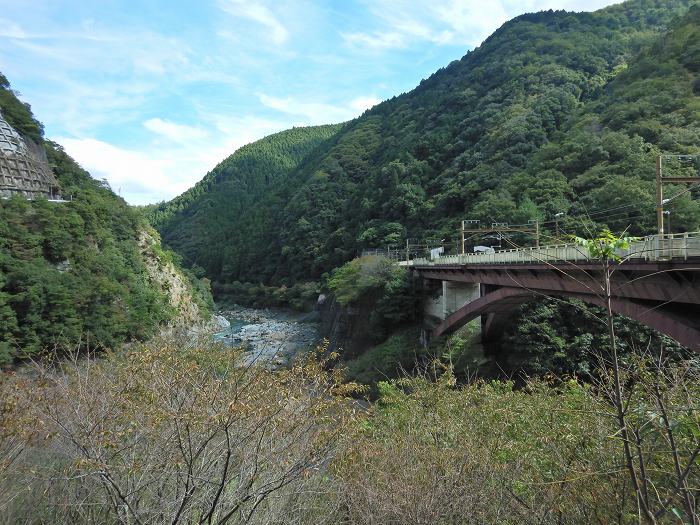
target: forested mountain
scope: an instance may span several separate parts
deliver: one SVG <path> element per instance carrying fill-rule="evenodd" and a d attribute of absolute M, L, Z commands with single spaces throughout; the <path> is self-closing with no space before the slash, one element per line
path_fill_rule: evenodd
<path fill-rule="evenodd" d="M 457 240 L 460 219 L 521 223 L 537 218 L 545 222 L 545 235 L 553 233 L 552 217 L 559 212 L 568 214 L 560 223 L 566 232 L 582 228 L 581 215 L 591 214 L 594 229 L 605 225 L 618 230 L 631 225 L 634 234 L 652 233 L 654 164 L 657 153 L 697 153 L 700 131 L 698 64 L 700 11 L 690 0 L 632 0 L 591 13 L 545 12 L 523 15 L 506 23 L 475 50 L 431 76 L 412 91 L 382 103 L 346 125 L 295 166 L 290 163 L 275 171 L 275 152 L 258 147 L 256 153 L 271 156 L 250 166 L 229 158 L 189 194 L 159 207 L 154 219 L 166 243 L 184 254 L 186 263 L 201 266 L 209 277 L 218 282 L 251 281 L 282 285 L 317 278 L 355 256 L 364 248 L 401 244 L 406 237 Z M 675 202 L 674 225 L 675 229 L 696 229 L 700 224 L 698 206 L 686 195 Z M 337 128 L 325 128 L 323 138 L 329 138 Z M 301 136 L 302 130 L 291 130 L 291 137 Z M 260 142 L 277 141 L 285 133 Z M 265 162 L 273 171 L 258 169 Z"/>
<path fill-rule="evenodd" d="M 137 211 L 131 208 L 103 182 L 94 179 L 68 156 L 58 144 L 43 140 L 43 127 L 33 116 L 29 107 L 18 100 L 5 77 L 0 74 L 0 111 L 9 124 L 22 135 L 43 146 L 64 196 L 73 198 L 70 202 L 56 203 L 41 199 L 29 201 L 18 194 L 7 200 L 0 200 L 0 366 L 10 363 L 13 359 L 40 351 L 57 344 L 88 345 L 92 348 L 114 347 L 125 341 L 149 337 L 180 315 L 189 316 L 187 321 L 197 322 L 196 316 L 205 316 L 211 301 L 206 283 L 193 284 L 182 278 L 172 262 L 173 255 L 163 251 L 152 231 Z M 173 302 L 172 283 L 182 285 L 178 297 L 183 304 Z"/>
<path fill-rule="evenodd" d="M 260 264 L 256 256 L 282 226 L 274 221 L 278 216 L 276 211 L 284 208 L 293 191 L 288 177 L 309 154 L 338 132 L 340 125 L 326 125 L 314 127 L 295 128 L 272 135 L 241 148 L 218 165 L 191 189 L 169 202 L 146 207 L 146 213 L 151 223 L 161 232 L 163 239 L 194 267 L 205 267 L 208 274 L 223 274 L 236 275 Z"/>

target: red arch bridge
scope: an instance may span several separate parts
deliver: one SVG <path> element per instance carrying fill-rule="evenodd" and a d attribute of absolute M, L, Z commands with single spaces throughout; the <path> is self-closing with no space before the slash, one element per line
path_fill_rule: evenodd
<path fill-rule="evenodd" d="M 601 306 L 605 304 L 603 263 L 590 257 L 586 249 L 576 245 L 560 245 L 499 251 L 494 253 L 465 254 L 400 262 L 436 287 L 442 286 L 442 293 L 426 306 L 426 313 L 439 321 L 430 336 L 436 337 L 457 329 L 473 319 L 482 317 L 482 335 L 485 340 L 494 338 L 502 329 L 510 312 L 526 301 L 543 296 L 576 298 L 588 303 Z M 612 307 L 615 312 L 638 321 L 672 338 L 696 352 L 700 352 L 700 232 L 650 236 L 631 243 L 629 248 L 618 252 L 620 260 L 611 262 L 611 287 Z"/>

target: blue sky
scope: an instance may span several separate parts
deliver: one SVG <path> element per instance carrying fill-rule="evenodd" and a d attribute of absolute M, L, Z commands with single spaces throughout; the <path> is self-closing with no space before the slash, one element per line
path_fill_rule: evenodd
<path fill-rule="evenodd" d="M 96 178 L 104 178 L 132 205 L 166 200 L 186 190 L 237 148 L 268 134 L 295 126 L 339 122 L 353 118 L 380 101 L 409 90 L 440 67 L 463 56 L 507 20 L 521 13 L 545 9 L 590 10 L 617 2 L 605 0 L 159 0 L 0 0 L 0 68 L 45 126 L 46 136 L 60 144 Z"/>

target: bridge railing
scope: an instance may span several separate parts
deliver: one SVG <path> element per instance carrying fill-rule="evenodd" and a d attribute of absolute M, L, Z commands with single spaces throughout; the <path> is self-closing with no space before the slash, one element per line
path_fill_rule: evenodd
<path fill-rule="evenodd" d="M 441 256 L 435 259 L 421 258 L 399 263 L 406 266 L 447 265 L 525 263 L 547 263 L 567 261 L 572 262 L 585 262 L 592 259 L 586 248 L 573 244 L 560 244 L 547 246 L 502 250 L 492 253 L 475 253 Z M 666 235 L 657 235 L 645 237 L 639 240 L 631 242 L 627 249 L 619 250 L 617 254 L 623 259 L 653 261 L 665 261 L 682 259 L 686 260 L 691 257 L 700 257 L 700 232 Z"/>

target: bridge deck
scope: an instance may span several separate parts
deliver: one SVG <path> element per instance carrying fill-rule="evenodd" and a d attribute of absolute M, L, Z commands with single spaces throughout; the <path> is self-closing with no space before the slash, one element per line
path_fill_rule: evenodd
<path fill-rule="evenodd" d="M 593 260 L 585 248 L 574 244 L 560 244 L 547 246 L 505 250 L 498 251 L 493 253 L 475 253 L 441 256 L 434 259 L 422 258 L 399 262 L 404 266 L 446 266 L 522 264 L 544 264 L 567 261 L 577 263 L 585 263 Z M 657 235 L 645 237 L 631 243 L 628 249 L 618 251 L 618 255 L 625 261 L 647 263 L 651 262 L 662 263 L 681 260 L 700 259 L 700 232 L 667 235 Z"/>

